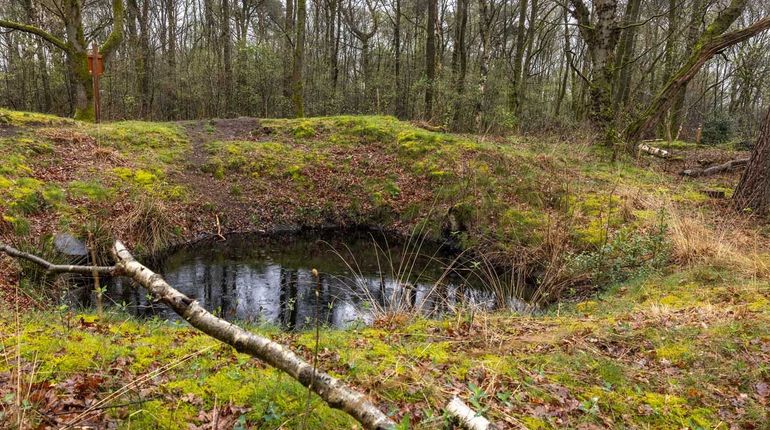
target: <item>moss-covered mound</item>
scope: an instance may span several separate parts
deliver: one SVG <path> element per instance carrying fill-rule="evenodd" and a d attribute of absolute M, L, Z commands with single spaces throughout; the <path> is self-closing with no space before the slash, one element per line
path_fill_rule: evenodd
<path fill-rule="evenodd" d="M 613 242 L 638 243 L 631 260 L 651 261 L 665 220 L 663 202 L 672 202 L 679 207 L 692 208 L 710 204 L 697 183 L 672 183 L 670 175 L 625 162 L 610 163 L 597 151 L 579 143 L 514 138 L 481 140 L 476 137 L 431 132 L 390 117 L 336 117 L 295 120 L 259 120 L 246 118 L 179 123 L 116 122 L 97 126 L 43 115 L 4 111 L 9 121 L 0 132 L 0 149 L 5 155 L 0 163 L 0 233 L 4 240 L 38 249 L 45 248 L 54 232 L 70 232 L 85 239 L 90 231 L 106 242 L 118 236 L 139 251 L 158 249 L 171 243 L 227 231 L 268 231 L 278 228 L 361 225 L 450 239 L 464 248 L 472 247 L 501 262 L 514 261 L 531 284 L 570 287 L 566 279 L 592 279 L 596 264 L 588 253 L 612 254 Z"/>

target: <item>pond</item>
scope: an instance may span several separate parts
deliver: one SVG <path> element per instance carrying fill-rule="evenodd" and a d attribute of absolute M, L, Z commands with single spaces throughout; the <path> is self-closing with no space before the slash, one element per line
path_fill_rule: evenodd
<path fill-rule="evenodd" d="M 148 266 L 162 275 L 167 282 L 217 315 L 229 320 L 277 325 L 289 330 L 302 330 L 313 326 L 316 316 L 323 325 L 342 327 L 358 324 L 369 324 L 380 315 L 393 311 L 417 312 L 430 317 L 452 312 L 458 308 L 494 309 L 499 301 L 469 269 L 459 269 L 458 256 L 441 244 L 414 239 L 408 240 L 371 231 L 312 230 L 300 233 L 269 235 L 242 234 L 229 236 L 224 240 L 207 240 L 182 247 L 159 258 Z M 135 287 L 130 280 L 119 278 L 109 283 L 105 295 L 105 303 L 124 307 L 137 316 L 179 319 L 168 307 L 148 299 L 144 290 Z"/>

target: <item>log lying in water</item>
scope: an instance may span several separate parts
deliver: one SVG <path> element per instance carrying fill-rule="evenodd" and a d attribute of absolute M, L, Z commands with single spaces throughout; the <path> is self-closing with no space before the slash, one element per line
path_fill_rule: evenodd
<path fill-rule="evenodd" d="M 194 327 L 208 335 L 234 347 L 237 351 L 248 354 L 286 373 L 317 394 L 331 407 L 342 410 L 358 421 L 365 429 L 392 429 L 397 425 L 363 394 L 349 387 L 337 379 L 326 373 L 318 370 L 287 348 L 267 338 L 247 331 L 240 327 L 219 318 L 206 311 L 199 303 L 170 286 L 162 277 L 135 260 L 128 250 L 120 241 L 116 241 L 112 250 L 116 265 L 108 267 L 55 265 L 39 257 L 0 243 L 0 252 L 35 263 L 53 272 L 90 274 L 94 271 L 130 277 L 153 295 L 155 299 L 163 302 Z"/>
<path fill-rule="evenodd" d="M 707 176 L 727 171 L 731 171 L 748 164 L 749 158 L 745 158 L 743 159 L 739 159 L 731 160 L 725 163 L 707 168 L 703 169 L 690 169 L 682 171 L 680 175 L 691 177 Z"/>

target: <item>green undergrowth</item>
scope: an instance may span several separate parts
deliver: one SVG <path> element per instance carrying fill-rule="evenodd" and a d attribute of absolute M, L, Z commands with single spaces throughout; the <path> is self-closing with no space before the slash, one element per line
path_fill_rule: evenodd
<path fill-rule="evenodd" d="M 2 108 L 0 108 L 0 125 L 18 126 L 31 125 L 71 125 L 75 124 L 75 121 L 70 119 L 40 113 L 16 111 Z"/>
<path fill-rule="evenodd" d="M 206 150 L 211 157 L 202 168 L 202 172 L 211 173 L 217 179 L 224 179 L 228 174 L 241 173 L 251 176 L 255 181 L 263 177 L 301 181 L 304 167 L 311 163 L 322 164 L 321 155 L 309 148 L 295 147 L 285 143 L 277 142 L 227 141 L 214 141 L 206 144 Z"/>
<path fill-rule="evenodd" d="M 139 161 L 142 166 L 148 168 L 155 168 L 181 162 L 183 154 L 189 147 L 189 142 L 179 126 L 166 123 L 156 123 L 137 121 L 124 121 L 97 125 L 89 127 L 89 134 L 95 138 L 98 144 L 111 147 L 117 149 L 120 153 Z"/>
<path fill-rule="evenodd" d="M 769 418 L 766 406 L 770 376 L 770 286 L 764 281 L 751 281 L 701 265 L 678 273 L 640 277 L 580 303 L 555 306 L 536 316 L 462 314 L 447 320 L 393 319 L 371 328 L 321 331 L 319 353 L 321 368 L 368 393 L 399 422 L 410 421 L 412 428 L 443 428 L 443 407 L 453 392 L 497 423 L 517 423 L 527 428 L 576 428 L 590 425 L 615 428 L 729 428 L 728 422 L 743 428 L 762 428 Z M 155 320 L 139 321 L 116 313 L 99 322 L 94 316 L 48 313 L 22 314 L 20 337 L 15 336 L 12 312 L 0 312 L 5 327 L 1 350 L 7 358 L 15 356 L 15 344 L 21 344 L 21 356 L 35 382 L 48 381 L 58 393 L 70 391 L 78 374 L 104 378 L 95 398 L 103 398 L 121 386 L 165 365 L 181 364 L 142 384 L 143 402 L 134 403 L 130 393 L 112 402 L 130 405 L 104 411 L 103 419 L 119 420 L 122 428 L 187 428 L 188 423 L 200 423 L 204 412 L 227 406 L 236 408 L 245 428 L 272 428 L 288 420 L 293 429 L 305 410 L 306 390 L 292 379 L 183 325 Z M 349 418 L 312 397 L 312 414 L 306 428 L 335 428 L 355 426 Z M 314 333 L 287 334 L 265 326 L 249 328 L 286 344 L 309 360 L 315 347 Z M 14 370 L 14 360 L 0 361 L 0 374 Z"/>
<path fill-rule="evenodd" d="M 40 114 L 4 111 L 13 127 L 8 133 L 0 134 L 0 150 L 4 155 L 0 161 L 0 233 L 15 243 L 40 242 L 33 234 L 49 235 L 60 231 L 71 232 L 84 237 L 86 225 L 106 225 L 112 222 L 115 215 L 108 209 L 120 204 L 126 218 L 141 218 L 143 214 L 134 212 L 133 208 L 146 207 L 149 201 L 174 204 L 185 200 L 187 192 L 183 184 L 172 184 L 168 177 L 170 172 L 176 171 L 189 147 L 189 142 L 180 128 L 174 125 L 128 121 L 105 124 L 87 124 Z"/>

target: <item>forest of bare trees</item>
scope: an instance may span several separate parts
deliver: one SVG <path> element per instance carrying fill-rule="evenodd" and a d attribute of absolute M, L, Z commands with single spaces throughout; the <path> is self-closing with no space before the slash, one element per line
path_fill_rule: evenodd
<path fill-rule="evenodd" d="M 558 130 L 589 122 L 615 135 L 631 137 L 694 138 L 695 129 L 729 119 L 739 139 L 755 137 L 767 102 L 770 34 L 762 31 L 770 25 L 770 5 L 761 0 L 453 0 L 285 0 L 126 0 L 81 2 L 76 0 L 5 0 L 0 7 L 0 104 L 19 110 L 32 110 L 89 117 L 90 77 L 84 73 L 85 50 L 97 42 L 109 62 L 102 80 L 102 111 L 105 118 L 138 118 L 162 120 L 242 116 L 287 116 L 377 113 L 424 120 L 457 131 L 490 131 L 512 129 L 521 131 Z"/>

